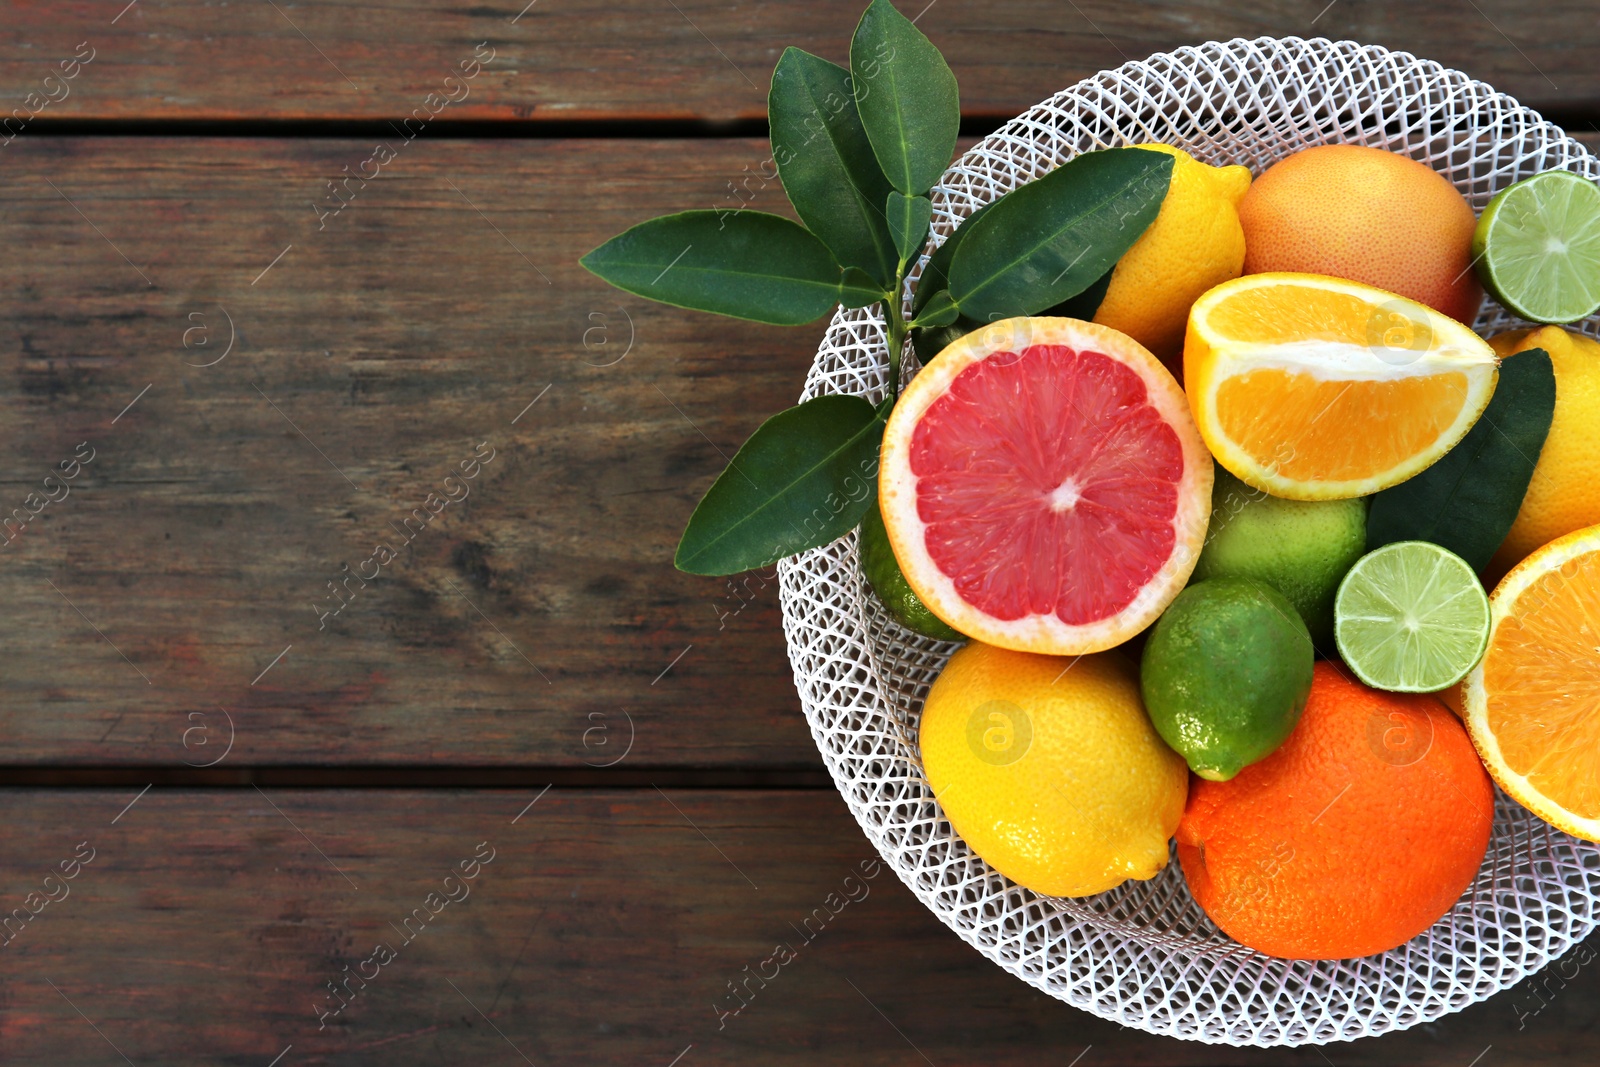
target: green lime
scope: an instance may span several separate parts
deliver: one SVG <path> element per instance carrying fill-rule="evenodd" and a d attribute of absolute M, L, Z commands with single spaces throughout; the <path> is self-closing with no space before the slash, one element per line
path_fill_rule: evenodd
<path fill-rule="evenodd" d="M 1485 209 L 1475 229 L 1472 250 L 1479 278 L 1490 293 L 1517 316 L 1539 323 L 1570 323 L 1586 317 L 1600 308 L 1600 188 L 1593 182 L 1567 170 L 1550 170 L 1516 183 L 1497 194 Z"/>
<path fill-rule="evenodd" d="M 1342 576 L 1364 551 L 1366 535 L 1366 500 L 1294 501 L 1274 497 L 1243 483 L 1218 465 L 1211 514 L 1206 541 L 1191 580 L 1197 582 L 1219 577 L 1249 577 L 1271 584 L 1295 606 L 1308 627 L 1314 647 L 1327 658 L 1333 655 L 1333 600 Z"/>
<path fill-rule="evenodd" d="M 1153 628 L 1142 655 L 1141 688 L 1147 711 L 1159 735 L 1203 778 L 1223 782 L 1278 748 L 1298 723 L 1312 685 L 1314 654 L 1307 628 L 1289 600 L 1267 583 L 1247 578 L 1216 578 L 1189 586 L 1175 599 Z"/>
<path fill-rule="evenodd" d="M 1362 682 L 1379 689 L 1403 692 L 1431 692 L 1447 688 L 1464 678 L 1483 656 L 1491 629 L 1488 599 L 1471 567 L 1456 554 L 1426 541 L 1393 542 L 1364 556 L 1348 572 L 1338 590 L 1335 606 L 1337 645 L 1347 664 Z"/>
<path fill-rule="evenodd" d="M 966 641 L 966 637 L 946 624 L 924 605 L 909 585 L 891 548 L 875 493 L 872 502 L 860 526 L 858 548 L 860 564 L 870 586 L 892 616 L 905 627 L 923 635 L 950 641 Z"/>

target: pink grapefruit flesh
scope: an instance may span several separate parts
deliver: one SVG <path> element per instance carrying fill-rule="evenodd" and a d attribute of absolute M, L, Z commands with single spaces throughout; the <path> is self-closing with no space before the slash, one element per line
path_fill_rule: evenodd
<path fill-rule="evenodd" d="M 881 457 L 880 502 L 892 547 L 911 586 L 930 609 L 959 631 L 999 647 L 1053 654 L 1084 654 L 1118 645 L 1152 622 L 1182 588 L 1199 554 L 1210 509 L 1212 466 L 1181 391 L 1169 372 L 1135 340 L 1106 327 L 1071 319 L 1019 317 L 987 326 L 951 344 L 907 386 L 888 422 Z"/>

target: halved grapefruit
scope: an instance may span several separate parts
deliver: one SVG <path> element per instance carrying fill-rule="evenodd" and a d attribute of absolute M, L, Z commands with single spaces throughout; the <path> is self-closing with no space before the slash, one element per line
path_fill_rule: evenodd
<path fill-rule="evenodd" d="M 1176 380 L 1148 350 L 1117 330 L 1074 319 L 1036 317 L 1002 320 L 964 336 L 946 348 L 906 386 L 887 423 L 881 453 L 879 500 L 892 547 L 913 590 L 932 611 L 957 630 L 991 645 L 1028 652 L 1073 656 L 1107 649 L 1125 641 L 1153 621 L 1185 585 L 1202 546 L 1211 505 L 1213 466 Z"/>

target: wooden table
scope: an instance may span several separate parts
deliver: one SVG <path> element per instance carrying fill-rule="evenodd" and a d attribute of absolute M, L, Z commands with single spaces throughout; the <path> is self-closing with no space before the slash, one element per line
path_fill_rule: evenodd
<path fill-rule="evenodd" d="M 689 0 L 201 3 L 197 0 L 6 0 L 0 14 L 0 273 L 4 647 L 0 843 L 0 1064 L 84 1064 L 885 1064 L 1562 1063 L 1600 1059 L 1600 967 L 1523 986 L 1435 1025 L 1326 1050 L 1234 1050 L 1152 1038 L 1055 1002 L 998 970 L 942 926 L 886 873 L 735 1016 L 728 988 L 873 854 L 823 772 L 790 683 L 773 584 L 696 579 L 673 571 L 670 552 L 695 499 L 761 417 L 794 400 L 821 328 L 773 329 L 683 313 L 612 291 L 576 266 L 578 255 L 635 221 L 681 207 L 788 207 L 762 173 L 765 83 L 783 45 L 841 58 L 861 1 L 790 4 Z M 919 16 L 960 77 L 971 136 L 1084 75 L 1166 47 L 1236 36 L 1328 34 L 1399 47 L 1462 68 L 1579 129 L 1600 117 L 1600 20 L 1584 1 L 1274 2 L 940 1 Z"/>

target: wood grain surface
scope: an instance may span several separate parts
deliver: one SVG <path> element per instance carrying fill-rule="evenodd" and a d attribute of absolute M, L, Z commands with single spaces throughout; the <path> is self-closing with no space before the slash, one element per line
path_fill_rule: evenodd
<path fill-rule="evenodd" d="M 840 61 L 863 0 L 846 3 L 282 0 L 2 0 L 0 21 L 0 594 L 8 622 L 0 653 L 0 786 L 19 780 L 139 781 L 127 788 L 0 789 L 0 1063 L 57 1067 L 109 1064 L 789 1064 L 1512 1065 L 1586 1063 L 1600 1058 L 1596 937 L 1542 976 L 1436 1024 L 1328 1049 L 1241 1050 L 1156 1039 L 1062 1004 L 1003 973 L 943 926 L 884 868 L 833 790 L 674 789 L 669 783 L 820 780 L 820 765 L 789 676 L 771 577 L 728 583 L 677 574 L 670 553 L 692 505 L 742 439 L 797 394 L 823 325 L 785 330 L 699 316 L 620 295 L 580 270 L 576 257 L 638 219 L 691 206 L 787 211 L 778 185 L 760 180 L 764 141 L 724 135 L 759 130 L 771 67 L 790 43 Z M 959 75 L 970 128 L 993 124 L 1082 77 L 1162 49 L 1237 36 L 1324 35 L 1397 47 L 1461 69 L 1575 127 L 1600 120 L 1600 17 L 1590 2 L 1108 2 L 906 0 Z M 547 771 L 554 789 L 257 789 L 250 781 L 495 781 Z M 201 773 L 234 788 L 142 790 L 144 781 Z"/>
<path fill-rule="evenodd" d="M 609 288 L 576 265 L 580 254 L 643 217 L 728 198 L 727 183 L 767 158 L 764 141 L 468 141 L 415 139 L 336 215 L 313 211 L 329 180 L 370 157 L 372 141 L 22 137 L 7 150 L 0 192 L 0 358 L 11 371 L 0 391 L 0 515 L 14 515 L 0 565 L 8 637 L 1 648 L 3 762 L 206 764 L 220 755 L 233 719 L 232 762 L 606 765 L 629 751 L 630 765 L 817 766 L 783 648 L 772 571 L 731 582 L 677 574 L 671 550 L 699 494 L 764 416 L 794 402 L 824 324 L 787 330 L 709 318 L 645 302 Z M 69 483 L 43 481 L 85 443 L 94 456 Z M 776 185 L 751 185 L 759 209 L 784 206 Z"/>
<path fill-rule="evenodd" d="M 938 922 L 880 862 L 832 792 L 552 791 L 166 791 L 0 793 L 3 908 L 39 909 L 29 919 L 14 918 L 0 953 L 0 1059 L 9 1064 L 98 1067 L 111 1063 L 266 1065 L 287 1049 L 279 1066 L 453 1063 L 709 1067 L 713 1064 L 1193 1064 L 1408 1064 L 1460 1067 L 1592 1063 L 1600 1055 L 1598 939 L 1572 952 L 1540 990 L 1532 981 L 1440 1022 L 1383 1038 L 1317 1049 L 1241 1050 L 1172 1041 L 1125 1029 L 1054 1000 L 1000 971 Z M 464 882 L 458 865 L 493 854 Z M 77 877 L 45 879 L 65 862 Z"/>
<path fill-rule="evenodd" d="M 461 95 L 443 81 L 484 42 L 493 60 L 440 118 L 504 120 L 680 119 L 723 120 L 763 116 L 770 72 L 783 48 L 791 44 L 842 62 L 862 0 L 803 3 L 714 0 L 451 0 L 423 5 L 347 0 L 220 4 L 207 0 L 9 0 L 0 51 L 0 114 L 40 93 L 36 122 L 65 118 L 138 119 L 388 118 L 410 114 L 432 93 Z M 1155 2 L 1012 0 L 1003 3 L 903 0 L 899 4 L 947 55 L 961 85 L 966 114 L 1004 118 L 1087 75 L 1160 50 L 1239 36 L 1327 36 L 1399 48 L 1465 71 L 1536 107 L 1565 114 L 1600 111 L 1600 73 L 1592 58 L 1600 42 L 1600 20 L 1589 0 L 1561 0 L 1535 5 L 1508 0 L 1382 2 L 1378 0 L 1159 0 Z M 42 82 L 87 41 L 94 57 L 66 87 Z"/>
<path fill-rule="evenodd" d="M 22 137 L 8 149 L 0 200 L 0 357 L 13 372 L 0 396 L 2 423 L 0 588 L 11 622 L 0 656 L 5 764 L 212 764 L 356 764 L 606 766 L 625 754 L 633 767 L 819 767 L 784 655 L 773 572 L 726 581 L 681 575 L 670 566 L 672 547 L 698 496 L 763 416 L 793 402 L 823 327 L 770 328 L 658 306 L 612 290 L 576 265 L 577 256 L 637 220 L 692 205 L 788 210 L 777 184 L 760 179 L 764 141 L 427 140 L 398 144 L 375 180 L 327 189 L 332 177 L 371 171 L 372 141 L 193 138 Z M 93 455 L 70 482 L 44 480 L 77 455 Z M 469 481 L 459 467 L 493 453 Z"/>

